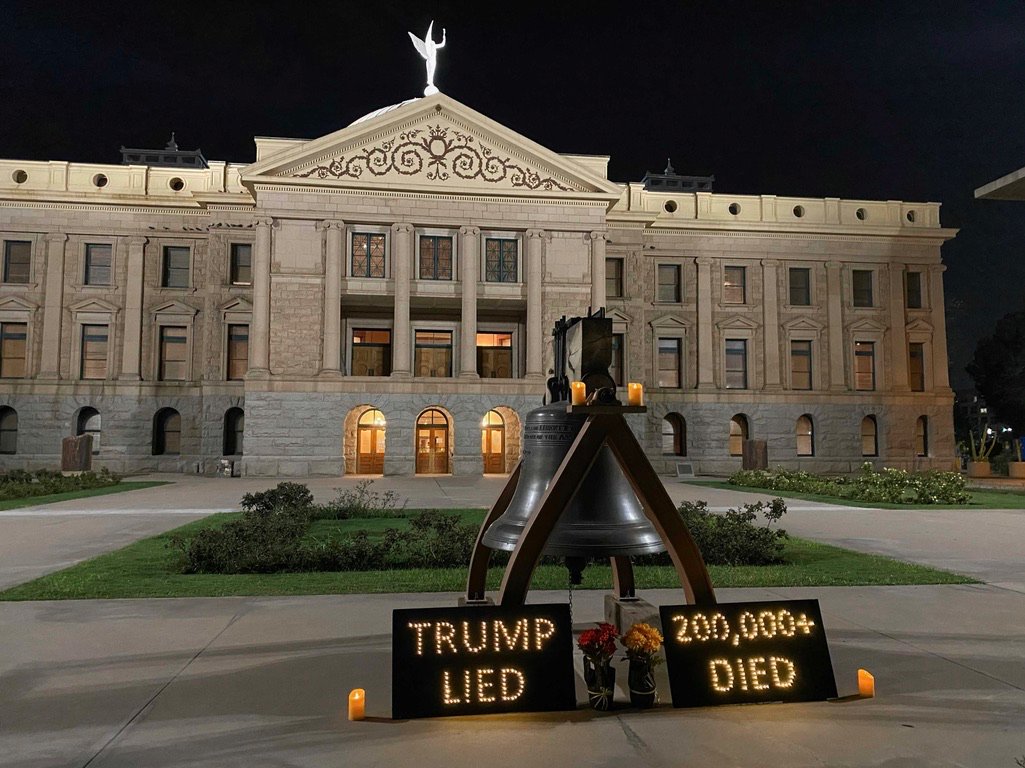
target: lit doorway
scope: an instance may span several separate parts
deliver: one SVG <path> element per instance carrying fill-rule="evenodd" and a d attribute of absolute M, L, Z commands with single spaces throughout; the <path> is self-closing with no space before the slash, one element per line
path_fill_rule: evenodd
<path fill-rule="evenodd" d="M 385 449 L 385 437 L 386 421 L 381 411 L 374 409 L 368 409 L 359 418 L 357 429 L 357 445 L 356 468 L 357 474 L 383 474 Z"/>
<path fill-rule="evenodd" d="M 416 474 L 449 474 L 449 438 L 448 421 L 446 417 L 440 410 L 430 409 L 420 415 L 417 421 L 416 430 Z"/>
<path fill-rule="evenodd" d="M 488 474 L 505 474 L 505 423 L 501 415 L 496 410 L 492 410 L 487 413 L 482 421 L 482 437 L 483 473 Z"/>

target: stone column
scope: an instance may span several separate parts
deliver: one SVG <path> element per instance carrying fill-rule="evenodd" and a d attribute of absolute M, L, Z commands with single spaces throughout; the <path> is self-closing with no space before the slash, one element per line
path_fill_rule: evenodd
<path fill-rule="evenodd" d="M 896 391 L 910 391 L 908 354 L 904 300 L 903 265 L 892 264 L 888 266 L 889 278 L 889 335 L 891 355 L 890 368 L 891 390 Z"/>
<path fill-rule="evenodd" d="M 777 390 L 782 389 L 780 357 L 780 329 L 778 309 L 778 294 L 777 271 L 779 264 L 778 260 L 762 260 L 763 298 L 764 370 L 765 374 L 764 390 Z"/>
<path fill-rule="evenodd" d="M 847 389 L 845 378 L 845 363 L 847 351 L 844 341 L 842 302 L 843 296 L 841 278 L 841 264 L 837 262 L 829 262 L 825 264 L 827 281 L 827 314 L 828 330 L 830 390 L 842 391 Z"/>
<path fill-rule="evenodd" d="M 128 239 L 127 276 L 125 298 L 125 314 L 123 338 L 122 362 L 119 380 L 136 381 L 141 380 L 141 353 L 145 265 L 145 248 L 147 237 L 133 237 Z"/>
<path fill-rule="evenodd" d="M 253 302 L 249 375 L 269 375 L 271 288 L 271 260 L 273 219 L 269 217 L 259 217 L 255 219 L 256 229 L 252 280 L 253 284 Z"/>
<path fill-rule="evenodd" d="M 326 232 L 325 266 L 324 320 L 321 376 L 335 377 L 341 375 L 341 282 L 343 269 L 345 222 L 338 220 L 326 220 L 321 225 Z"/>
<path fill-rule="evenodd" d="M 63 300 L 65 257 L 67 235 L 63 233 L 49 233 L 44 236 L 46 252 L 45 294 L 43 316 L 42 352 L 38 378 L 60 379 L 61 328 L 63 315 Z"/>
<path fill-rule="evenodd" d="M 706 390 L 715 388 L 714 377 L 713 350 L 714 340 L 712 318 L 712 297 L 711 266 L 714 260 L 709 257 L 699 257 L 695 260 L 697 267 L 698 342 L 698 365 L 697 388 Z"/>
<path fill-rule="evenodd" d="M 945 316 L 943 274 L 946 270 L 946 266 L 941 264 L 930 267 L 928 276 L 930 309 L 933 330 L 931 351 L 933 370 L 933 385 L 936 390 L 949 390 L 949 370 Z"/>
<path fill-rule="evenodd" d="M 460 228 L 459 269 L 462 293 L 460 343 L 460 376 L 467 378 L 479 378 L 476 359 L 477 310 L 477 288 L 479 279 L 480 247 L 480 229 L 472 226 L 465 226 Z"/>
<path fill-rule="evenodd" d="M 545 375 L 543 368 L 542 287 L 543 272 L 542 267 L 542 251 L 545 232 L 539 229 L 526 230 L 526 249 L 527 315 L 526 322 L 526 378 L 543 379 Z"/>
<path fill-rule="evenodd" d="M 592 231 L 589 236 L 591 243 L 591 308 L 592 312 L 605 305 L 606 300 L 605 267 L 607 232 L 603 231 Z"/>
<path fill-rule="evenodd" d="M 394 305 L 392 347 L 392 378 L 408 378 L 412 377 L 411 360 L 410 295 L 414 229 L 411 224 L 397 223 L 392 226 L 392 273 L 394 284 Z"/>

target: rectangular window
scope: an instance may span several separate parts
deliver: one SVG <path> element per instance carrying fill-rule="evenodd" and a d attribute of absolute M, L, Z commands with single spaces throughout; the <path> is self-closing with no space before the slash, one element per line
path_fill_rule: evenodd
<path fill-rule="evenodd" d="M 811 303 L 810 268 L 789 268 L 789 302 L 791 306 L 809 306 Z"/>
<path fill-rule="evenodd" d="M 385 278 L 385 234 L 360 233 L 352 234 L 351 247 L 351 266 L 350 273 L 352 277 Z"/>
<path fill-rule="evenodd" d="M 85 267 L 84 280 L 86 285 L 111 285 L 112 253 L 112 246 L 108 244 L 85 244 Z"/>
<path fill-rule="evenodd" d="M 746 267 L 728 266 L 724 270 L 723 303 L 728 304 L 746 304 Z"/>
<path fill-rule="evenodd" d="M 160 326 L 160 353 L 158 379 L 162 381 L 187 381 L 187 328 L 176 326 Z"/>
<path fill-rule="evenodd" d="M 791 342 L 791 388 L 797 390 L 812 390 L 811 350 L 812 342 L 807 340 L 796 340 Z"/>
<path fill-rule="evenodd" d="M 911 390 L 920 392 L 925 391 L 924 343 L 909 343 L 909 382 Z"/>
<path fill-rule="evenodd" d="M 417 330 L 415 334 L 414 355 L 414 376 L 427 377 L 452 377 L 452 343 L 453 333 L 449 331 Z"/>
<path fill-rule="evenodd" d="M 873 274 L 871 270 L 852 270 L 853 304 L 856 307 L 873 307 Z"/>
<path fill-rule="evenodd" d="M 874 342 L 855 341 L 855 390 L 870 391 L 876 389 L 875 372 L 875 346 Z"/>
<path fill-rule="evenodd" d="M 517 282 L 518 240 L 511 239 L 485 238 L 485 282 L 504 282 L 513 283 Z"/>
<path fill-rule="evenodd" d="M 26 241 L 5 241 L 3 259 L 3 283 L 29 283 L 30 277 L 31 243 Z"/>
<path fill-rule="evenodd" d="M 419 278 L 431 280 L 451 280 L 453 275 L 453 241 L 452 237 L 436 236 L 420 236 L 420 259 Z"/>
<path fill-rule="evenodd" d="M 681 273 L 679 265 L 658 265 L 657 270 L 657 276 L 658 282 L 657 291 L 658 301 L 663 302 L 680 303 L 682 294 L 681 287 Z"/>
<path fill-rule="evenodd" d="M 190 251 L 189 247 L 173 246 L 165 246 L 163 250 L 163 263 L 162 286 L 172 288 L 188 288 L 190 283 Z"/>
<path fill-rule="evenodd" d="M 389 376 L 391 372 L 391 331 L 384 329 L 355 329 L 353 333 L 351 375 L 356 376 Z"/>
<path fill-rule="evenodd" d="M 910 309 L 921 309 L 923 305 L 922 302 L 922 276 L 920 272 L 906 272 L 906 306 Z"/>
<path fill-rule="evenodd" d="M 230 248 L 230 281 L 232 285 L 252 285 L 252 245 L 244 243 L 231 243 Z"/>
<path fill-rule="evenodd" d="M 606 258 L 606 273 L 605 277 L 606 283 L 606 298 L 624 298 L 623 270 L 623 259 L 619 258 Z"/>
<path fill-rule="evenodd" d="M 22 378 L 26 376 L 27 364 L 27 323 L 1 323 L 0 328 L 0 378 Z"/>
<path fill-rule="evenodd" d="M 667 388 L 681 388 L 682 340 L 678 338 L 658 338 L 658 367 L 657 386 Z"/>
<path fill-rule="evenodd" d="M 747 341 L 743 339 L 727 339 L 725 343 L 725 388 L 746 389 L 748 385 L 747 364 Z"/>
<path fill-rule="evenodd" d="M 83 325 L 82 330 L 80 378 L 85 379 L 93 379 L 102 380 L 107 378 L 108 340 L 108 325 Z"/>
<path fill-rule="evenodd" d="M 228 343 L 227 376 L 228 380 L 243 380 L 248 370 L 249 344 L 249 326 L 245 324 L 230 324 L 228 328 Z"/>
<path fill-rule="evenodd" d="M 477 373 L 482 378 L 513 378 L 512 333 L 479 332 L 476 336 L 476 349 Z"/>
<path fill-rule="evenodd" d="M 624 335 L 614 333 L 612 336 L 612 360 L 609 369 L 610 375 L 617 386 L 624 386 L 623 376 L 624 365 L 623 361 Z"/>

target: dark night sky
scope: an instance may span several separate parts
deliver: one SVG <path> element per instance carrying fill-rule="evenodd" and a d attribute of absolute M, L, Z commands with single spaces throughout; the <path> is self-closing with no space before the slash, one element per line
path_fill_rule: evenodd
<path fill-rule="evenodd" d="M 716 191 L 943 202 L 942 223 L 963 230 L 944 250 L 950 347 L 955 384 L 966 382 L 962 369 L 979 337 L 990 330 L 997 316 L 1025 307 L 1025 204 L 973 200 L 974 188 L 1025 165 L 1025 2 L 866 1 L 609 3 L 297 2 L 208 2 L 202 3 L 0 2 L 0 157 L 24 159 L 119 162 L 119 145 L 160 147 L 174 129 L 183 148 L 201 147 L 208 158 L 248 163 L 254 157 L 253 135 L 316 137 L 340 128 L 369 110 L 421 94 L 424 69 L 405 32 L 422 35 L 432 17 L 450 33 L 436 79 L 442 91 L 555 151 L 611 155 L 610 176 L 617 181 L 639 180 L 646 169 L 660 170 L 669 154 L 678 172 L 716 175 Z"/>

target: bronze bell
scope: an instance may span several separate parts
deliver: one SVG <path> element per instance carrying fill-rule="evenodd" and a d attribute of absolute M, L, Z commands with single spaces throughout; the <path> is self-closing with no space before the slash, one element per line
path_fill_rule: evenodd
<path fill-rule="evenodd" d="M 662 552 L 666 549 L 660 537 L 645 515 L 639 502 L 610 449 L 603 446 L 583 483 L 556 525 L 544 549 L 544 554 L 572 558 L 630 556 Z M 507 509 L 485 532 L 482 542 L 490 549 L 513 551 L 531 514 L 539 504 L 549 484 L 586 420 L 586 415 L 567 413 L 565 401 L 538 408 L 528 413 L 524 426 L 521 473 L 516 489 Z"/>

